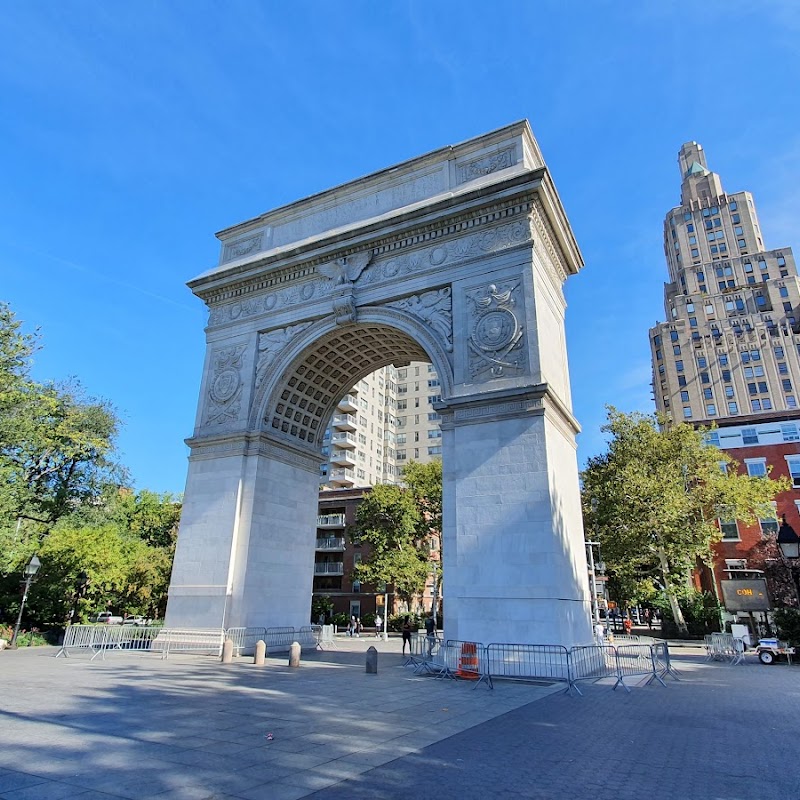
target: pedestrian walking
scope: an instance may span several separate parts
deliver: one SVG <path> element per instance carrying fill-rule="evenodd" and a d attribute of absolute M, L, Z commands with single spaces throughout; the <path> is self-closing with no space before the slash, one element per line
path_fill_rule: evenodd
<path fill-rule="evenodd" d="M 629 616 L 624 619 L 623 625 L 626 635 L 630 635 L 632 630 L 632 622 Z"/>
<path fill-rule="evenodd" d="M 351 614 L 351 617 L 348 623 L 348 634 L 350 637 L 354 637 L 357 631 L 356 620 L 355 616 Z"/>
<path fill-rule="evenodd" d="M 382 623 L 383 621 L 381 615 L 378 613 L 375 617 L 376 637 L 380 638 L 381 630 Z"/>
<path fill-rule="evenodd" d="M 409 654 L 411 650 L 411 626 L 409 617 L 407 615 L 404 619 L 401 629 L 402 637 L 402 653 L 405 654 L 406 644 L 408 642 Z"/>
<path fill-rule="evenodd" d="M 432 614 L 425 619 L 425 625 L 427 645 L 428 654 L 429 658 L 432 654 L 433 647 L 435 642 L 435 625 Z"/>

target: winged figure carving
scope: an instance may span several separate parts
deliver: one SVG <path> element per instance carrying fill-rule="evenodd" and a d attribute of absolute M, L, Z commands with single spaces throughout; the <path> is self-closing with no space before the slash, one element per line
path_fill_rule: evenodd
<path fill-rule="evenodd" d="M 346 257 L 339 258 L 327 263 L 319 265 L 317 268 L 322 275 L 334 281 L 338 285 L 345 285 L 356 281 L 368 264 L 372 257 L 372 253 L 369 249 L 368 251 L 351 255 Z"/>

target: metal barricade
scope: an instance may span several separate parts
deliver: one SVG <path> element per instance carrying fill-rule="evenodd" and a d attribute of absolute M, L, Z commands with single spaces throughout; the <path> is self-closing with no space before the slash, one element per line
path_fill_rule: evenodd
<path fill-rule="evenodd" d="M 630 645 L 624 645 L 616 648 L 617 674 L 617 681 L 613 687 L 615 691 L 619 684 L 629 693 L 631 688 L 625 683 L 625 678 L 650 676 L 646 683 L 647 685 L 655 679 L 665 687 L 666 685 L 657 671 L 654 657 L 653 646 L 641 644 L 634 644 Z"/>
<path fill-rule="evenodd" d="M 608 637 L 608 643 L 615 646 L 620 645 L 634 644 L 639 643 L 640 639 L 639 635 L 621 634 L 612 633 Z"/>
<path fill-rule="evenodd" d="M 332 624 L 329 624 L 320 626 L 319 635 L 317 642 L 317 648 L 324 651 L 326 649 L 338 649 L 335 638 L 335 626 Z"/>
<path fill-rule="evenodd" d="M 595 681 L 605 678 L 614 678 L 618 681 L 616 649 L 613 645 L 588 645 L 571 648 L 569 652 L 569 682 L 568 691 L 573 688 L 582 696 L 582 693 L 577 685 L 578 681 Z"/>
<path fill-rule="evenodd" d="M 655 675 L 663 678 L 669 675 L 675 680 L 680 680 L 677 670 L 672 665 L 671 658 L 668 646 L 666 642 L 656 642 L 651 646 L 654 662 Z M 648 683 L 652 682 L 653 678 L 651 678 Z"/>
<path fill-rule="evenodd" d="M 489 673 L 485 646 L 482 643 L 449 639 L 439 649 L 436 662 L 437 668 L 432 668 L 436 678 L 446 678 L 472 680 L 476 681 L 473 688 L 485 682 L 489 689 L 493 689 L 492 677 Z"/>
<path fill-rule="evenodd" d="M 318 625 L 309 625 L 303 626 L 296 633 L 296 637 L 294 640 L 301 644 L 301 648 L 316 647 L 319 637 L 319 629 L 322 627 Z"/>
<path fill-rule="evenodd" d="M 527 680 L 541 680 L 565 682 L 567 686 L 564 692 L 569 692 L 571 684 L 570 677 L 569 652 L 566 647 L 559 645 L 545 645 L 498 643 L 491 643 L 486 647 L 487 667 L 490 680 L 496 678 Z"/>
<path fill-rule="evenodd" d="M 164 629 L 159 626 L 129 626 L 96 624 L 94 625 L 71 625 L 65 631 L 63 644 L 55 655 L 68 657 L 71 651 L 92 652 L 91 661 L 100 656 L 103 661 L 108 650 L 142 651 L 162 654 L 162 649 L 153 645 Z"/>
<path fill-rule="evenodd" d="M 706 634 L 704 637 L 704 648 L 706 652 L 706 660 L 710 661 L 714 659 L 713 646 L 713 636 L 710 634 Z"/>
<path fill-rule="evenodd" d="M 744 663 L 744 653 L 746 648 L 742 639 L 736 638 L 731 634 L 727 633 L 711 633 L 710 656 L 711 660 L 726 661 L 733 665 Z"/>
<path fill-rule="evenodd" d="M 295 639 L 295 631 L 294 627 L 272 627 L 265 630 L 265 642 L 269 652 L 288 650 Z"/>
<path fill-rule="evenodd" d="M 172 653 L 197 653 L 217 656 L 221 656 L 226 632 L 222 629 L 187 629 L 163 628 L 152 642 L 153 649 L 161 649 L 163 658 L 167 658 Z"/>

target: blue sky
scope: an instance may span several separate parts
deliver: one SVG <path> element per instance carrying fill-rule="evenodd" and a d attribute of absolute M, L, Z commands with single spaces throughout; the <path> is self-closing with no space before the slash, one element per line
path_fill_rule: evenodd
<path fill-rule="evenodd" d="M 0 27 L 0 294 L 30 329 L 41 327 L 45 347 L 36 357 L 35 374 L 40 379 L 80 378 L 89 392 L 112 401 L 124 421 L 120 449 L 138 487 L 180 493 L 187 473 L 184 438 L 192 432 L 204 350 L 205 310 L 184 282 L 214 265 L 219 251 L 213 232 L 283 204 L 423 153 L 528 117 L 550 168 L 587 264 L 565 287 L 574 410 L 584 430 L 579 441 L 580 462 L 603 450 L 604 405 L 651 412 L 648 328 L 663 317 L 662 218 L 679 200 L 678 148 L 687 140 L 699 140 L 728 191 L 753 191 L 768 247 L 796 245 L 800 212 L 800 3 L 711 0 L 705 3 L 558 1 L 257 2 L 244 0 L 123 3 L 34 1 L 4 4 Z"/>

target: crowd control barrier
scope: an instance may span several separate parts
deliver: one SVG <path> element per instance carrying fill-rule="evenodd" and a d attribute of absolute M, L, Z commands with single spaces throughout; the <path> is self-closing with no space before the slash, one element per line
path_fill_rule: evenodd
<path fill-rule="evenodd" d="M 490 677 L 509 679 L 528 680 L 562 681 L 567 683 L 566 692 L 570 687 L 569 652 L 566 647 L 559 645 L 547 645 L 491 643 L 486 647 L 488 673 Z"/>
<path fill-rule="evenodd" d="M 316 647 L 319 637 L 317 626 L 266 628 L 262 627 L 219 629 L 179 629 L 156 626 L 96 625 L 70 625 L 65 631 L 63 643 L 56 655 L 66 657 L 77 652 L 90 653 L 92 661 L 99 656 L 104 660 L 107 653 L 115 651 L 135 652 L 157 655 L 166 660 L 171 653 L 193 653 L 220 657 L 225 639 L 233 641 L 233 655 L 253 655 L 257 641 L 264 640 L 269 651 L 287 651 L 295 640 L 303 647 Z"/>

